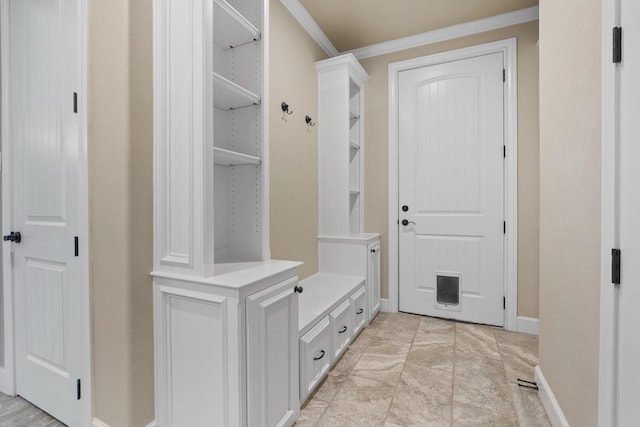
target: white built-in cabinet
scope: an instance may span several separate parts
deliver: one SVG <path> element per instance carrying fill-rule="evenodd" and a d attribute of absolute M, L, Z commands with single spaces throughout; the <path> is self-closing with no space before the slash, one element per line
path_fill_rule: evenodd
<path fill-rule="evenodd" d="M 299 414 L 299 358 L 297 262 L 270 260 L 268 224 L 268 185 L 267 102 L 268 0 L 154 0 L 154 312 L 155 400 L 157 426 L 289 426 Z"/>

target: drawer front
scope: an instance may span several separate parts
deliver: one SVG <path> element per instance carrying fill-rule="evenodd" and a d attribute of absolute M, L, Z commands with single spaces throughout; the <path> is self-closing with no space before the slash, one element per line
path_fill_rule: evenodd
<path fill-rule="evenodd" d="M 300 403 L 302 404 L 313 390 L 324 377 L 328 371 L 331 365 L 331 330 L 329 317 L 327 316 L 320 321 L 308 332 L 300 339 Z"/>
<path fill-rule="evenodd" d="M 337 360 L 347 347 L 353 334 L 352 313 L 351 301 L 348 298 L 330 313 L 332 356 L 332 363 Z"/>
<path fill-rule="evenodd" d="M 353 319 L 353 331 L 352 336 L 355 337 L 365 325 L 367 319 L 366 306 L 366 294 L 364 285 L 362 286 L 351 295 L 350 299 L 352 307 Z"/>

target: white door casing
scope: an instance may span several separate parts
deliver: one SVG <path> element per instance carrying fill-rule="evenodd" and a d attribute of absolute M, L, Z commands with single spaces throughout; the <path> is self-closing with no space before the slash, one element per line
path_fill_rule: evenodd
<path fill-rule="evenodd" d="M 399 75 L 399 204 L 403 206 L 398 215 L 400 219 L 399 254 L 400 310 L 415 313 L 503 326 L 503 222 L 504 218 L 503 171 L 503 53 L 493 53 L 488 55 L 403 71 Z M 439 284 L 448 280 L 445 286 Z"/>
<path fill-rule="evenodd" d="M 3 184 L 3 234 L 18 230 L 23 237 L 20 243 L 4 242 L 4 265 L 11 273 L 4 275 L 5 296 L 9 287 L 13 287 L 15 335 L 4 343 L 15 353 L 14 366 L 5 364 L 6 371 L 15 369 L 15 388 L 9 383 L 7 392 L 15 392 L 69 425 L 86 425 L 91 418 L 90 391 L 88 289 L 86 132 L 84 111 L 86 78 L 86 3 L 81 0 L 4 0 L 2 4 L 3 138 L 4 166 L 5 177 Z"/>
<path fill-rule="evenodd" d="M 640 336 L 636 328 L 640 320 L 640 229 L 640 192 L 637 185 L 640 179 L 640 144 L 638 144 L 640 103 L 640 56 L 637 52 L 637 47 L 640 42 L 640 26 L 637 17 L 640 12 L 640 4 L 634 0 L 608 0 L 603 3 L 603 64 L 602 215 L 602 248 L 601 309 L 599 391 L 599 425 L 610 427 L 636 425 L 640 416 L 640 407 L 638 403 L 638 391 L 640 387 L 640 372 L 637 368 L 637 362 L 640 357 Z M 622 60 L 617 65 L 612 61 L 613 51 L 612 28 L 616 26 L 622 27 Z M 612 248 L 621 249 L 620 285 L 614 285 L 612 274 Z"/>
<path fill-rule="evenodd" d="M 496 53 L 503 53 L 505 76 L 503 95 L 504 110 L 503 131 L 506 156 L 504 162 L 504 218 L 506 222 L 506 230 L 504 250 L 504 294 L 505 298 L 504 327 L 508 330 L 516 330 L 517 302 L 517 88 L 517 58 L 516 39 L 512 38 L 475 46 L 389 64 L 389 219 L 389 312 L 398 311 L 399 283 L 399 236 L 402 226 L 398 224 L 403 217 L 399 215 L 402 204 L 399 200 L 399 124 L 401 117 L 399 105 L 399 84 L 400 76 L 403 71 Z"/>

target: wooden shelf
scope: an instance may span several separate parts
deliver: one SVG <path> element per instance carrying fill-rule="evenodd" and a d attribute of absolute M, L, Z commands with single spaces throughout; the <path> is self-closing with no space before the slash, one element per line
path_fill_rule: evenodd
<path fill-rule="evenodd" d="M 260 31 L 249 21 L 228 3 L 224 0 L 213 0 L 213 38 L 214 42 L 223 49 L 228 49 L 260 39 Z"/>
<path fill-rule="evenodd" d="M 214 146 L 214 164 L 224 166 L 249 165 L 258 165 L 261 163 L 261 159 L 257 157 L 244 154 L 220 148 Z"/>
<path fill-rule="evenodd" d="M 228 110 L 260 104 L 260 97 L 235 83 L 227 79 L 216 73 L 213 73 L 214 93 L 214 106 L 223 110 Z"/>

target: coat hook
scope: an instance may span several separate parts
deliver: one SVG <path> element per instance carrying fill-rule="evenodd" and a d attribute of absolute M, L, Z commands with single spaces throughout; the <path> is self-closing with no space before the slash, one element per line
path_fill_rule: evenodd
<path fill-rule="evenodd" d="M 287 121 L 285 116 L 286 114 L 290 115 L 294 113 L 293 112 L 292 109 L 290 112 L 289 107 L 289 106 L 287 103 L 283 101 L 281 104 L 281 108 L 283 113 L 282 120 Z"/>
<path fill-rule="evenodd" d="M 308 115 L 305 116 L 305 121 L 309 128 L 310 127 L 314 126 L 317 124 L 312 122 L 312 118 Z"/>

